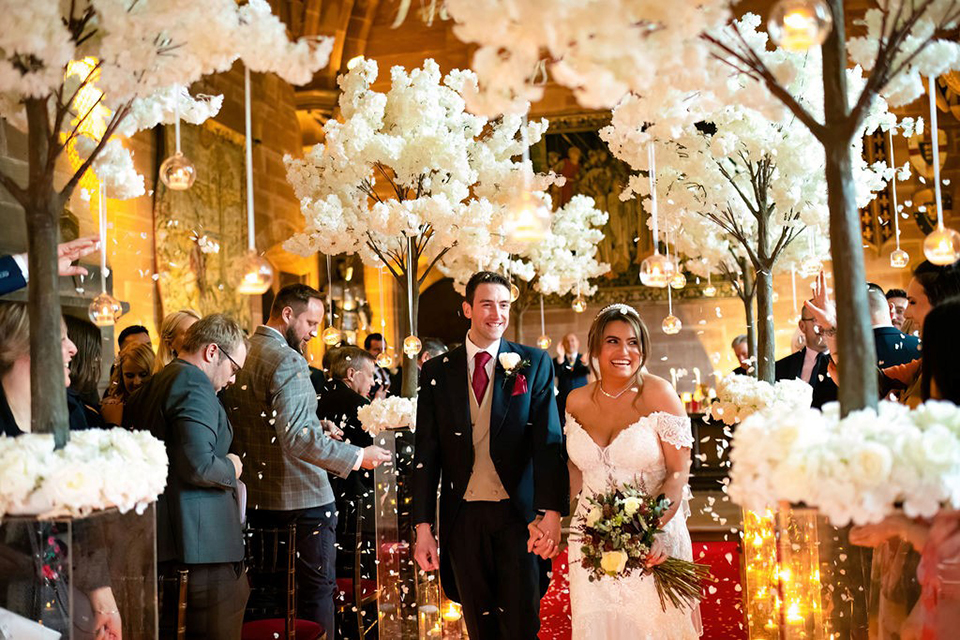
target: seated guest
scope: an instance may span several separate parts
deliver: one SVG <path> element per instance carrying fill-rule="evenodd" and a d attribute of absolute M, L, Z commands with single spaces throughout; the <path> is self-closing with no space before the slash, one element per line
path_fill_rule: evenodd
<path fill-rule="evenodd" d="M 151 379 L 128 401 L 124 426 L 147 430 L 165 443 L 169 459 L 168 484 L 157 506 L 157 560 L 166 575 L 181 567 L 189 570 L 186 616 L 186 637 L 197 640 L 239 640 L 249 589 L 243 563 L 245 553 L 236 490 L 242 467 L 239 457 L 229 452 L 234 436 L 217 394 L 233 380 L 247 358 L 243 334 L 236 322 L 219 313 L 201 319 L 190 328 L 177 358 Z"/>
<path fill-rule="evenodd" d="M 63 276 L 71 276 L 88 275 L 88 271 L 83 267 L 72 263 L 97 250 L 100 241 L 97 236 L 89 236 L 58 245 L 58 275 Z M 27 253 L 0 257 L 0 296 L 26 287 L 28 279 L 28 266 Z"/>
<path fill-rule="evenodd" d="M 0 434 L 7 436 L 17 436 L 31 431 L 32 426 L 31 387 L 30 374 L 31 370 L 29 317 L 26 303 L 0 301 Z M 68 337 L 65 323 L 61 322 L 61 349 L 64 365 L 64 388 L 70 385 L 69 363 L 78 350 Z M 82 403 L 71 401 L 68 396 L 68 413 L 70 430 L 78 430 L 88 428 Z"/>
<path fill-rule="evenodd" d="M 418 355 L 417 364 L 418 368 L 422 368 L 423 364 L 432 358 L 448 352 L 447 346 L 441 340 L 434 338 L 425 338 L 422 343 L 421 350 Z"/>
<path fill-rule="evenodd" d="M 732 342 L 731 346 L 739 365 L 732 373 L 736 375 L 754 375 L 755 371 L 749 353 L 749 342 L 747 334 L 742 334 L 735 337 Z"/>
<path fill-rule="evenodd" d="M 584 360 L 584 356 L 579 351 L 579 341 L 575 333 L 568 333 L 563 339 L 561 344 L 563 351 L 563 355 L 557 358 L 554 363 L 556 379 L 557 402 L 561 425 L 565 424 L 565 407 L 567 397 L 571 391 L 586 385 L 589 372 L 589 367 Z"/>
<path fill-rule="evenodd" d="M 376 397 L 382 398 L 391 394 L 391 387 L 392 381 L 389 369 L 378 366 L 375 369 L 375 382 L 369 393 L 369 398 L 372 399 Z M 382 334 L 378 333 L 372 333 L 367 335 L 364 341 L 364 349 L 367 351 L 375 358 L 385 350 L 385 343 Z"/>
<path fill-rule="evenodd" d="M 101 412 L 105 424 L 112 425 L 118 425 L 123 424 L 123 409 L 125 403 L 135 391 L 141 387 L 153 375 L 155 359 L 154 352 L 148 344 L 138 343 L 131 343 L 120 352 L 114 367 L 106 394 L 101 405 Z"/>
<path fill-rule="evenodd" d="M 890 307 L 882 289 L 876 284 L 868 283 L 868 301 L 875 341 L 878 364 L 881 368 L 907 363 L 920 357 L 919 339 L 914 336 L 907 336 L 893 326 L 890 314 Z"/>
<path fill-rule="evenodd" d="M 87 422 L 90 427 L 104 427 L 100 411 L 100 396 L 98 389 L 101 373 L 102 337 L 100 329 L 88 320 L 71 316 L 64 316 L 69 339 L 77 347 L 77 352 L 70 362 L 70 384 L 67 392 L 71 402 L 83 405 Z"/>
<path fill-rule="evenodd" d="M 808 382 L 813 388 L 813 398 L 812 407 L 819 409 L 828 402 L 837 400 L 838 387 L 828 373 L 830 355 L 822 335 L 817 329 L 814 317 L 805 306 L 802 310 L 798 326 L 804 337 L 805 347 L 799 351 L 777 361 L 775 365 L 775 376 L 777 381 L 798 378 Z"/>
<path fill-rule="evenodd" d="M 887 291 L 885 295 L 889 308 L 892 324 L 898 330 L 904 331 L 905 316 L 905 312 L 908 305 L 907 293 L 902 289 L 898 289 L 894 288 Z"/>
<path fill-rule="evenodd" d="M 363 429 L 357 414 L 358 410 L 370 402 L 366 397 L 372 385 L 375 365 L 374 358 L 367 351 L 355 346 L 346 346 L 337 349 L 333 358 L 330 370 L 332 377 L 326 392 L 319 400 L 317 414 L 321 419 L 333 422 L 343 432 L 342 441 L 361 447 L 373 445 L 373 437 Z M 342 576 L 354 576 L 355 549 L 361 549 L 361 541 L 355 540 L 358 514 L 362 512 L 368 524 L 372 525 L 374 517 L 372 495 L 374 485 L 372 472 L 364 469 L 343 479 L 330 478 L 332 488 L 336 497 L 338 516 L 337 537 L 341 551 L 337 557 L 337 575 Z M 373 557 L 373 550 L 367 549 L 367 554 Z"/>
<path fill-rule="evenodd" d="M 325 433 L 317 416 L 317 401 L 303 352 L 308 342 L 316 336 L 324 317 L 322 295 L 304 283 L 282 287 L 274 299 L 267 323 L 258 327 L 251 338 L 247 364 L 238 377 L 237 383 L 224 391 L 223 400 L 235 430 L 236 448 L 255 472 L 246 481 L 249 493 L 249 523 L 258 527 L 285 527 L 292 523 L 296 525 L 298 559 L 296 569 L 298 617 L 321 624 L 329 638 L 335 638 L 334 610 L 337 514 L 334 495 L 328 479 L 328 472 L 344 478 L 361 467 L 369 469 L 390 458 L 388 452 L 373 445 L 363 448 L 334 440 Z"/>
<path fill-rule="evenodd" d="M 187 309 L 174 312 L 165 316 L 160 326 L 160 342 L 154 365 L 153 373 L 157 373 L 170 362 L 177 357 L 178 352 L 182 345 L 187 330 L 201 318 L 199 314 L 192 310 Z"/>
<path fill-rule="evenodd" d="M 152 342 L 147 328 L 141 325 L 131 325 L 122 330 L 118 337 L 118 352 L 121 351 L 130 344 L 145 344 L 152 347 Z"/>

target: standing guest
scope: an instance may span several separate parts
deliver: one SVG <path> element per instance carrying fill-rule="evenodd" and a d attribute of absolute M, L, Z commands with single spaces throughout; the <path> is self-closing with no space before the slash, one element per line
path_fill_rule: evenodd
<path fill-rule="evenodd" d="M 31 391 L 30 374 L 31 370 L 29 316 L 26 304 L 17 302 L 0 301 L 0 434 L 7 436 L 17 436 L 31 431 Z M 61 349 L 64 365 L 64 380 L 65 388 L 70 386 L 69 364 L 78 350 L 68 337 L 65 323 L 61 321 Z M 68 417 L 70 430 L 79 430 L 88 428 L 82 404 L 71 402 L 68 395 Z"/>
<path fill-rule="evenodd" d="M 885 295 L 889 308 L 892 324 L 897 329 L 903 331 L 903 327 L 905 320 L 905 312 L 908 305 L 908 300 L 906 291 L 902 289 L 889 289 Z"/>
<path fill-rule="evenodd" d="M 78 403 L 83 406 L 87 422 L 90 427 L 103 427 L 103 422 L 100 412 L 100 396 L 98 389 L 101 374 L 102 356 L 102 335 L 100 329 L 88 320 L 71 316 L 64 316 L 69 339 L 77 347 L 77 352 L 70 362 L 70 384 L 68 390 L 68 397 L 72 403 Z"/>
<path fill-rule="evenodd" d="M 737 360 L 739 365 L 732 373 L 736 375 L 753 375 L 754 370 L 749 353 L 749 343 L 747 334 L 742 334 L 735 337 L 731 343 L 731 347 Z"/>
<path fill-rule="evenodd" d="M 556 359 L 555 366 L 557 385 L 557 399 L 558 411 L 561 425 L 565 424 L 566 410 L 566 399 L 570 392 L 587 384 L 587 379 L 590 371 L 583 355 L 579 353 L 580 343 L 575 333 L 568 333 L 562 340 L 563 355 Z"/>
<path fill-rule="evenodd" d="M 418 356 L 417 363 L 418 368 L 422 368 L 423 364 L 432 358 L 448 352 L 448 348 L 441 340 L 434 338 L 425 338 L 422 343 L 421 351 Z"/>
<path fill-rule="evenodd" d="M 117 425 L 123 424 L 123 411 L 124 405 L 131 395 L 151 378 L 154 372 L 155 356 L 153 350 L 148 344 L 138 343 L 131 343 L 120 352 L 114 367 L 106 394 L 101 405 L 101 413 L 106 424 Z"/>
<path fill-rule="evenodd" d="M 236 485 L 243 469 L 239 456 L 229 453 L 234 433 L 216 394 L 229 385 L 245 362 L 246 348 L 242 331 L 237 323 L 223 314 L 212 314 L 195 323 L 188 331 L 177 358 L 145 384 L 129 401 L 124 426 L 144 429 L 165 443 L 169 461 L 167 486 L 157 505 L 157 560 L 164 574 L 183 568 L 189 569 L 186 630 L 187 638 L 198 640 L 239 640 L 249 588 L 243 566 L 244 550 Z"/>
<path fill-rule="evenodd" d="M 378 366 L 375 369 L 375 381 L 373 386 L 369 393 L 370 399 L 387 397 L 391 390 L 391 377 L 389 369 Z M 364 341 L 364 349 L 367 351 L 375 358 L 383 352 L 385 348 L 385 343 L 382 334 L 378 333 L 372 333 L 367 335 Z"/>
<path fill-rule="evenodd" d="M 88 275 L 88 271 L 83 267 L 72 263 L 97 250 L 100 239 L 96 236 L 88 236 L 58 245 L 58 275 L 63 276 L 83 276 Z M 0 296 L 26 287 L 29 275 L 27 253 L 0 257 Z"/>
<path fill-rule="evenodd" d="M 157 373 L 161 370 L 175 358 L 182 346 L 187 330 L 201 318 L 197 312 L 189 309 L 185 309 L 171 313 L 165 316 L 160 326 L 160 342 L 154 366 L 153 372 Z"/>
<path fill-rule="evenodd" d="M 838 391 L 837 385 L 829 375 L 830 354 L 823 336 L 817 327 L 815 319 L 810 310 L 805 306 L 802 310 L 798 326 L 804 337 L 805 347 L 799 351 L 777 361 L 775 365 L 775 379 L 779 380 L 799 378 L 813 386 L 813 398 L 812 407 L 819 409 L 828 402 L 837 401 Z"/>
<path fill-rule="evenodd" d="M 878 366 L 881 368 L 908 363 L 920 357 L 919 339 L 914 336 L 907 336 L 893 326 L 890 311 L 891 307 L 883 291 L 879 286 L 868 282 L 868 302 L 875 341 Z"/>
<path fill-rule="evenodd" d="M 147 328 L 141 325 L 131 325 L 121 331 L 118 338 L 118 351 L 121 351 L 130 344 L 145 344 L 152 347 L 152 342 Z"/>
<path fill-rule="evenodd" d="M 283 527 L 295 522 L 298 554 L 296 573 L 299 617 L 319 623 L 330 638 L 336 638 L 334 620 L 336 506 L 327 471 L 344 478 L 361 467 L 369 469 L 390 459 L 387 451 L 375 446 L 362 448 L 332 439 L 325 433 L 317 416 L 317 399 L 302 350 L 316 335 L 325 314 L 321 294 L 307 285 L 293 284 L 282 288 L 274 300 L 267 324 L 258 327 L 251 338 L 247 364 L 235 384 L 222 395 L 236 432 L 236 448 L 254 471 L 247 480 L 250 506 L 249 521 L 252 526 Z"/>
<path fill-rule="evenodd" d="M 357 411 L 370 403 L 367 396 L 374 381 L 375 362 L 373 357 L 365 350 L 355 346 L 345 346 L 336 350 L 330 366 L 331 379 L 327 390 L 320 398 L 316 412 L 321 419 L 333 422 L 342 432 L 344 441 L 360 447 L 367 447 L 373 444 L 373 437 L 363 429 Z M 367 470 L 362 470 L 343 479 L 330 478 L 332 488 L 336 497 L 338 516 L 337 539 L 342 553 L 337 554 L 337 574 L 358 579 L 353 570 L 356 553 L 373 558 L 375 554 L 368 540 L 356 540 L 357 520 L 360 512 L 368 523 L 372 523 L 374 517 L 372 495 L 374 486 L 372 474 Z M 348 635 L 345 629 L 341 629 L 341 634 Z M 356 619 L 352 614 L 347 619 Z"/>

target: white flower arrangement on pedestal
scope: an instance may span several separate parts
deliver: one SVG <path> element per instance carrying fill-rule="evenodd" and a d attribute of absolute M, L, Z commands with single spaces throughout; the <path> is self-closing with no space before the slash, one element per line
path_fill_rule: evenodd
<path fill-rule="evenodd" d="M 139 514 L 163 492 L 166 484 L 168 461 L 164 444 L 147 432 L 113 428 L 72 432 L 70 442 L 63 449 L 55 450 L 53 434 L 26 434 L 16 438 L 0 438 L 0 519 L 5 515 L 28 515 L 50 517 L 66 515 L 83 517 L 93 511 L 114 507 L 124 512 L 135 508 Z"/>
<path fill-rule="evenodd" d="M 394 396 L 375 400 L 358 410 L 358 417 L 364 430 L 374 436 L 379 435 L 382 431 L 409 428 L 414 432 L 416 425 L 417 399 Z"/>
<path fill-rule="evenodd" d="M 738 424 L 757 412 L 791 413 L 795 410 L 809 409 L 812 402 L 812 387 L 800 379 L 782 380 L 772 385 L 751 376 L 730 374 L 722 379 L 717 386 L 717 399 L 710 407 L 709 411 L 711 419 L 720 421 L 729 426 Z"/>
<path fill-rule="evenodd" d="M 812 409 L 787 411 L 776 409 L 753 414 L 739 426 L 732 441 L 729 493 L 732 499 L 746 509 L 762 510 L 783 501 L 817 507 L 835 526 L 874 523 L 901 509 L 909 517 L 932 517 L 944 506 L 960 508 L 960 409 L 949 402 L 929 401 L 914 411 L 895 403 L 881 402 L 878 410 L 867 409 L 851 413 L 841 420 L 837 403 L 830 403 L 823 412 Z"/>

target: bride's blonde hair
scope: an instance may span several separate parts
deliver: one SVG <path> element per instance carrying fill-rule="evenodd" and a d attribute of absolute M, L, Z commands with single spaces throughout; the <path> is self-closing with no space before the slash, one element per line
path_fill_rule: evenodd
<path fill-rule="evenodd" d="M 634 382 L 638 390 L 642 390 L 643 382 L 642 370 L 647 360 L 650 341 L 648 329 L 636 309 L 626 304 L 618 303 L 606 307 L 599 312 L 592 323 L 588 336 L 588 350 L 590 358 L 590 369 L 596 379 L 600 381 L 600 375 L 597 364 L 603 341 L 605 330 L 610 323 L 619 321 L 627 323 L 634 331 L 640 342 L 640 364 L 635 374 Z M 599 391 L 599 382 L 593 393 L 595 394 Z"/>

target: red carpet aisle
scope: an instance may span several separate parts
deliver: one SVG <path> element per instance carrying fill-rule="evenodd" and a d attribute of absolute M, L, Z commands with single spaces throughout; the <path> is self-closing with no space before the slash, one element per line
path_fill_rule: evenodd
<path fill-rule="evenodd" d="M 701 607 L 704 629 L 703 640 L 746 640 L 747 636 L 743 603 L 742 586 L 740 580 L 740 560 L 736 542 L 719 542 L 699 543 L 693 544 L 694 557 L 698 562 L 709 564 L 718 582 L 710 586 Z M 554 561 L 554 575 L 550 589 L 541 602 L 541 640 L 569 640 L 571 636 L 569 590 L 567 578 L 567 555 L 565 550 Z"/>

